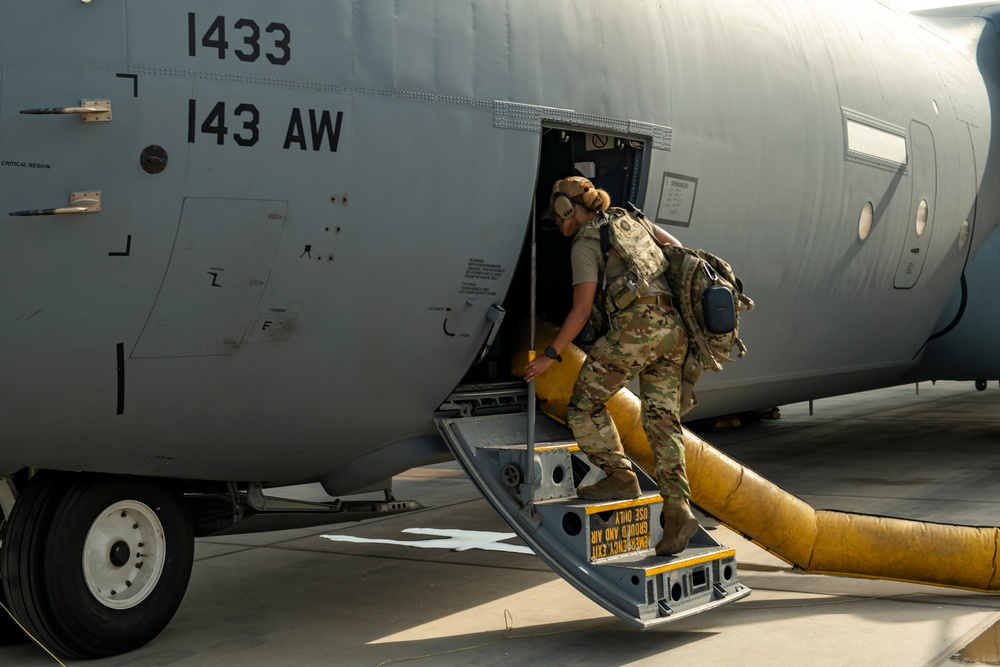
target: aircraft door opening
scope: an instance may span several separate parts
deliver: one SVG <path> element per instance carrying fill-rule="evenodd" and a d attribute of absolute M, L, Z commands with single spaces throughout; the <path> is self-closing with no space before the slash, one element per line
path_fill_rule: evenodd
<path fill-rule="evenodd" d="M 572 272 L 570 262 L 572 239 L 563 237 L 551 222 L 543 219 L 548 207 L 553 184 L 559 179 L 579 174 L 591 180 L 596 187 L 606 190 L 611 196 L 613 206 L 625 206 L 626 202 L 640 204 L 644 184 L 645 145 L 642 141 L 585 131 L 543 127 L 541 150 L 535 196 L 535 215 L 537 219 L 537 313 L 540 318 L 560 325 L 572 306 Z M 524 275 L 524 284 L 517 283 L 516 289 L 527 299 L 529 292 L 527 279 L 530 268 L 524 251 L 517 272 Z M 517 297 L 512 287 L 511 297 Z"/>
<path fill-rule="evenodd" d="M 551 221 L 544 220 L 553 184 L 559 179 L 575 175 L 583 175 L 611 195 L 613 206 L 624 206 L 626 202 L 641 203 L 645 186 L 646 142 L 634 138 L 620 137 L 585 130 L 543 126 L 535 196 L 537 285 L 536 304 L 538 318 L 560 325 L 572 306 L 572 274 L 570 262 L 570 249 L 573 239 L 563 237 Z M 485 359 L 474 365 L 463 381 L 467 384 L 519 379 L 509 377 L 510 339 L 519 326 L 528 321 L 530 311 L 531 257 L 531 219 L 522 221 L 528 231 L 509 290 L 503 304 L 506 314 L 496 340 L 491 346 Z"/>
<path fill-rule="evenodd" d="M 894 287 L 898 289 L 908 289 L 913 287 L 918 280 L 923 268 L 932 233 L 936 203 L 936 155 L 933 137 L 930 128 L 922 123 L 913 120 L 910 129 L 911 153 L 911 182 L 912 188 L 909 223 L 894 281 Z"/>

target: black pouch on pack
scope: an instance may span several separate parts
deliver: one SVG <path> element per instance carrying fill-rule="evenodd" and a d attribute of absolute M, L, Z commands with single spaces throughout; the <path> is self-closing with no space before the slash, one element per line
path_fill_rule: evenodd
<path fill-rule="evenodd" d="M 726 286 L 716 285 L 706 289 L 702 296 L 702 304 L 706 330 L 713 334 L 726 334 L 732 332 L 737 325 L 735 304 L 733 294 Z"/>

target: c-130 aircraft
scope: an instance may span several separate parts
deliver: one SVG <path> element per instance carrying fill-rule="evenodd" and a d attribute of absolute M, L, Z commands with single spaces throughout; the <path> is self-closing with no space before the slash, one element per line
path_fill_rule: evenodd
<path fill-rule="evenodd" d="M 570 305 L 566 241 L 533 226 L 555 180 L 580 169 L 611 193 L 616 204 L 633 201 L 690 247 L 708 248 L 733 263 L 758 305 L 740 329 L 751 355 L 699 384 L 695 419 L 921 380 L 1000 378 L 1000 364 L 989 346 L 1000 331 L 991 285 L 1000 275 L 1000 193 L 992 108 L 998 100 L 997 5 L 967 6 L 910 15 L 878 0 L 673 0 L 663 3 L 600 0 L 233 2 L 117 0 L 39 0 L 0 7 L 0 365 L 3 371 L 0 500 L 5 520 L 0 563 L 5 603 L 41 641 L 67 657 L 98 657 L 132 650 L 157 636 L 180 604 L 192 565 L 192 536 L 350 520 L 414 508 L 390 494 L 393 474 L 450 457 L 434 418 L 524 408 L 526 389 L 504 361 L 518 344 L 512 331 L 530 315 L 531 241 L 537 245 L 537 313 L 559 323 Z M 337 501 L 310 508 L 265 497 L 266 487 L 317 481 L 334 497 L 384 489 L 386 501 Z"/>

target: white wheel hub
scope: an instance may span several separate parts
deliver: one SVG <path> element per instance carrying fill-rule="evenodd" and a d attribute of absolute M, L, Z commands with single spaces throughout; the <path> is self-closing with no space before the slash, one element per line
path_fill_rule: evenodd
<path fill-rule="evenodd" d="M 100 603 L 111 609 L 124 610 L 137 606 L 151 594 L 161 577 L 166 549 L 166 541 L 161 521 L 153 509 L 138 501 L 124 500 L 109 506 L 96 518 L 85 539 L 83 553 L 83 572 L 88 589 Z"/>

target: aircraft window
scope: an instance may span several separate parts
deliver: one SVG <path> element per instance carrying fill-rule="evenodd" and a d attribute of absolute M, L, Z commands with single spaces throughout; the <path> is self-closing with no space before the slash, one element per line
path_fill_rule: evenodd
<path fill-rule="evenodd" d="M 921 236 L 925 230 L 928 218 L 928 204 L 926 200 L 921 200 L 918 210 L 915 224 L 917 236 Z"/>
<path fill-rule="evenodd" d="M 879 159 L 903 165 L 907 164 L 907 151 L 905 137 L 891 132 L 886 131 L 850 119 L 846 121 L 849 151 Z"/>
<path fill-rule="evenodd" d="M 858 234 L 861 241 L 866 240 L 870 233 L 873 224 L 874 214 L 873 204 L 871 201 L 867 201 L 862 210 L 859 223 L 859 229 Z"/>
<path fill-rule="evenodd" d="M 959 251 L 963 251 L 967 244 L 970 236 L 971 228 L 970 222 L 967 218 L 962 224 L 959 236 Z"/>

